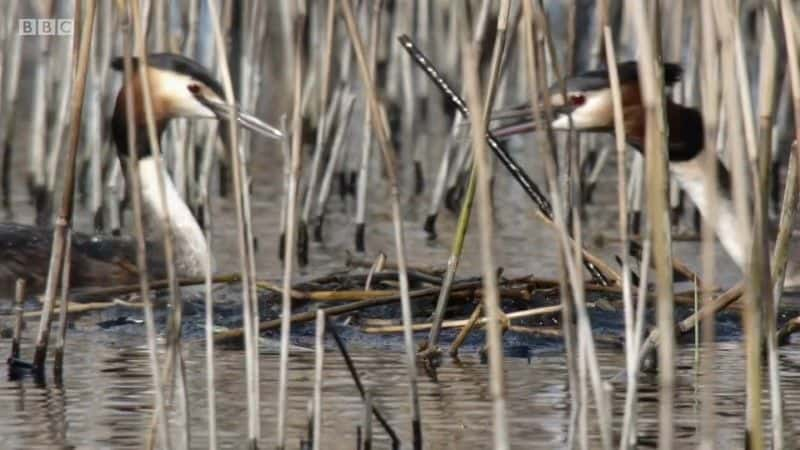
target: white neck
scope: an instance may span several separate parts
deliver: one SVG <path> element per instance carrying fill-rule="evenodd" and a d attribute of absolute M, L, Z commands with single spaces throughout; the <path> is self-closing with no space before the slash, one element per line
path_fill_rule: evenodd
<path fill-rule="evenodd" d="M 182 199 L 168 174 L 162 170 L 164 182 L 164 193 L 166 201 L 166 208 L 162 208 L 163 204 L 160 197 L 158 173 L 156 162 L 152 156 L 139 159 L 138 165 L 141 187 L 144 224 L 149 241 L 161 242 L 165 233 L 164 224 L 166 219 L 170 220 L 174 236 L 173 244 L 176 269 L 179 277 L 199 277 L 205 275 L 207 244 L 203 232 L 186 204 Z"/>
<path fill-rule="evenodd" d="M 712 186 L 716 186 L 718 194 L 716 202 L 714 206 L 715 214 L 714 230 L 718 239 L 727 252 L 740 269 L 745 270 L 750 246 L 749 240 L 740 236 L 741 232 L 739 219 L 734 208 L 730 192 L 724 192 L 717 179 L 713 179 L 709 176 L 705 166 L 704 158 L 698 157 L 682 162 L 670 162 L 670 168 L 672 173 L 706 220 L 710 219 L 709 215 L 711 207 L 708 202 L 708 192 Z"/>

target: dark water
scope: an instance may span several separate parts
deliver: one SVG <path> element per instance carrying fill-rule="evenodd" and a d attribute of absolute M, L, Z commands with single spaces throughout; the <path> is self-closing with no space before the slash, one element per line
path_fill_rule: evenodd
<path fill-rule="evenodd" d="M 55 384 L 50 375 L 44 384 L 29 378 L 0 380 L 0 449 L 61 448 L 142 448 L 152 413 L 152 390 L 146 349 L 142 343 L 118 338 L 111 332 L 79 333 L 71 337 L 63 384 Z M 570 438 L 570 408 L 565 378 L 564 356 L 553 345 L 544 344 L 529 358 L 507 358 L 505 364 L 509 421 L 512 443 L 519 448 L 564 448 Z M 423 432 L 428 448 L 490 448 L 492 427 L 486 366 L 472 356 L 465 356 L 459 365 L 448 360 L 440 370 L 438 383 L 421 374 L 419 388 L 423 413 Z M 354 352 L 354 360 L 377 403 L 407 445 L 410 433 L 406 378 L 401 353 L 361 349 Z M 328 351 L 325 361 L 323 435 L 326 448 L 355 448 L 357 426 L 361 423 L 362 411 L 359 397 L 343 362 L 335 351 Z M 737 341 L 717 344 L 714 393 L 717 410 L 718 448 L 743 448 L 744 410 L 742 347 Z M 243 351 L 218 351 L 216 361 L 217 410 L 220 448 L 242 448 L 247 431 Z M 701 421 L 699 386 L 692 347 L 682 347 L 678 353 L 678 376 L 675 396 L 677 441 L 680 448 L 692 448 L 698 441 L 698 426 Z M 313 353 L 299 353 L 291 356 L 289 399 L 289 448 L 296 448 L 306 432 L 306 410 L 313 388 Z M 186 355 L 191 417 L 192 448 L 207 448 L 206 385 L 202 343 L 187 344 Z M 275 444 L 278 355 L 265 354 L 260 357 L 263 449 Z M 790 347 L 782 349 L 781 362 L 785 410 L 791 436 L 800 431 L 793 422 L 800 413 L 800 350 Z M 658 423 L 657 384 L 655 377 L 646 375 L 640 381 L 639 445 L 644 448 L 654 445 Z M 600 348 L 599 358 L 605 376 L 610 377 L 624 367 L 624 358 L 620 351 Z M 624 384 L 614 384 L 614 420 L 618 427 L 624 400 Z M 390 442 L 384 431 L 375 429 L 376 448 L 387 448 Z M 8 354 L 8 342 L 0 343 L 0 354 Z M 593 430 L 593 446 L 599 444 Z M 174 416 L 171 423 L 178 429 Z"/>

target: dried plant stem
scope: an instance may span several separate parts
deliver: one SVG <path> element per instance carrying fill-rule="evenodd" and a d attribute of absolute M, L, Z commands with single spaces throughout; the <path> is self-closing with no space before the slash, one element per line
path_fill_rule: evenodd
<path fill-rule="evenodd" d="M 72 234 L 68 233 L 66 242 L 61 284 L 61 295 L 59 303 L 59 333 L 54 352 L 54 372 L 56 379 L 60 380 L 63 373 L 63 366 L 64 350 L 66 338 L 67 318 L 68 302 L 70 285 L 71 255 L 72 250 L 71 246 L 72 242 Z"/>
<path fill-rule="evenodd" d="M 458 354 L 459 349 L 474 328 L 481 316 L 482 310 L 482 303 L 477 303 L 468 320 L 463 326 L 456 337 L 451 344 L 448 352 L 451 357 L 456 358 Z"/>
<path fill-rule="evenodd" d="M 134 117 L 133 80 L 133 65 L 131 57 L 131 13 L 121 0 L 118 0 L 118 9 L 122 12 L 119 16 L 122 22 L 121 27 L 125 37 L 123 41 L 124 53 L 123 66 L 125 85 L 127 141 L 129 155 L 127 169 L 133 208 L 134 229 L 136 238 L 137 257 L 137 268 L 139 275 L 139 290 L 144 306 L 144 312 L 146 331 L 146 337 L 151 374 L 153 380 L 154 400 L 155 405 L 154 418 L 155 427 L 150 429 L 157 428 L 157 436 L 162 448 L 171 448 L 170 439 L 168 430 L 163 386 L 158 361 L 154 317 L 150 294 L 142 211 L 141 180 L 139 176 L 138 158 Z M 148 448 L 152 448 L 155 437 L 152 432 L 147 440 Z"/>
<path fill-rule="evenodd" d="M 166 213 L 162 220 L 163 242 L 169 285 L 169 294 L 172 313 L 168 322 L 167 339 L 167 354 L 164 369 L 164 375 L 168 388 L 169 396 L 173 392 L 176 368 L 179 363 L 181 348 L 180 340 L 181 334 L 182 305 L 175 267 L 174 232 L 171 215 Z M 167 211 L 166 190 L 167 176 L 160 150 L 159 140 L 156 130 L 151 89 L 147 72 L 147 58 L 144 31 L 147 25 L 143 25 L 141 11 L 137 2 L 131 2 L 134 29 L 135 47 L 141 50 L 139 56 L 141 62 L 137 67 L 142 92 L 148 141 L 153 157 L 157 174 L 157 189 L 160 207 L 161 211 Z M 184 395 L 179 400 L 185 404 L 178 408 L 179 416 L 184 413 L 188 415 L 187 399 Z M 183 428 L 183 441 L 185 447 L 189 445 L 189 428 Z M 180 416 L 179 423 L 188 423 L 188 418 Z M 182 377 L 185 372 L 178 370 L 177 375 Z M 132 165 L 138 163 L 138 159 L 131 161 Z M 180 384 L 185 386 L 185 380 L 180 380 Z"/>
<path fill-rule="evenodd" d="M 310 217 L 320 164 L 328 139 L 328 132 L 334 117 L 334 108 L 330 108 L 329 97 L 331 73 L 331 65 L 335 36 L 335 24 L 336 0 L 328 0 L 328 7 L 325 20 L 325 49 L 320 54 L 321 59 L 318 71 L 318 76 L 320 80 L 319 97 L 319 117 L 317 125 L 317 132 L 307 189 L 302 210 L 300 228 L 305 230 Z"/>
<path fill-rule="evenodd" d="M 255 329 L 258 319 L 254 304 L 258 301 L 254 296 L 254 269 L 251 256 L 253 252 L 251 232 L 248 220 L 249 216 L 245 196 L 248 192 L 245 185 L 247 181 L 244 159 L 238 144 L 238 124 L 234 117 L 235 101 L 222 30 L 214 2 L 209 0 L 208 3 L 212 24 L 217 55 L 221 70 L 226 101 L 231 108 L 231 116 L 228 122 L 228 128 L 237 217 L 237 231 L 242 280 L 244 326 L 246 331 L 245 343 L 248 416 L 248 446 L 256 448 L 260 439 L 259 384 L 257 367 L 258 361 L 258 337 Z"/>
<path fill-rule="evenodd" d="M 668 191 L 669 185 L 667 166 L 668 158 L 666 140 L 665 114 L 659 52 L 656 43 L 660 41 L 660 35 L 653 35 L 653 24 L 649 21 L 645 3 L 634 1 L 634 22 L 639 44 L 639 76 L 646 117 L 645 160 L 647 183 L 647 211 L 654 256 L 657 293 L 657 320 L 660 337 L 659 356 L 659 405 L 659 448 L 666 449 L 673 448 L 674 341 L 673 316 L 673 281 Z"/>
<path fill-rule="evenodd" d="M 761 338 L 763 331 L 761 326 L 762 314 L 756 296 L 760 296 L 764 287 L 770 284 L 761 284 L 764 276 L 762 242 L 756 242 L 763 227 L 761 208 L 760 182 L 749 183 L 748 166 L 758 167 L 758 158 L 754 134 L 749 88 L 742 53 L 738 9 L 728 2 L 714 1 L 717 27 L 721 42 L 722 62 L 725 67 L 737 69 L 723 71 L 723 88 L 727 127 L 727 143 L 732 149 L 731 157 L 733 178 L 732 183 L 737 218 L 740 222 L 738 233 L 745 245 L 746 259 L 743 268 L 747 282 L 745 302 L 747 312 L 744 316 L 746 369 L 746 419 L 749 445 L 755 449 L 764 448 L 761 399 L 762 392 L 761 377 Z M 756 199 L 755 236 L 751 227 L 747 186 L 753 186 L 757 192 Z M 754 181 L 761 177 L 753 176 Z"/>
<path fill-rule="evenodd" d="M 778 19 L 771 10 L 776 6 L 776 0 L 772 0 L 766 3 L 762 9 L 763 29 L 760 48 L 758 143 L 756 159 L 754 230 L 753 243 L 751 254 L 751 283 L 752 295 L 748 295 L 744 313 L 745 325 L 749 323 L 747 344 L 755 353 L 756 361 L 751 361 L 756 372 L 754 376 L 761 378 L 761 347 L 765 337 L 766 343 L 772 434 L 772 449 L 782 450 L 784 446 L 783 434 L 784 422 L 776 336 L 774 331 L 777 327 L 777 313 L 774 302 L 768 300 L 764 301 L 761 294 L 775 287 L 771 279 L 771 275 L 768 242 L 768 211 L 772 158 L 774 113 L 776 108 L 776 86 L 778 63 L 777 45 Z M 741 63 L 743 63 L 741 36 L 738 48 Z M 748 91 L 742 93 L 743 99 L 749 99 L 749 86 Z"/>
<path fill-rule="evenodd" d="M 358 30 L 355 18 L 350 1 L 342 1 L 340 10 L 344 18 L 349 36 L 356 54 L 360 73 L 367 94 L 370 113 L 373 118 L 372 126 L 383 154 L 390 190 L 397 257 L 398 273 L 401 295 L 402 320 L 406 328 L 404 336 L 408 377 L 414 448 L 422 448 L 422 442 L 420 408 L 417 390 L 417 385 L 415 352 L 411 328 L 412 316 L 406 265 L 404 236 L 402 220 L 403 215 L 401 209 L 394 148 L 388 133 L 385 115 L 382 114 L 377 92 L 369 68 L 365 53 L 364 45 Z"/>
<path fill-rule="evenodd" d="M 26 283 L 24 279 L 17 279 L 15 286 L 15 316 L 10 359 L 18 359 L 20 356 L 20 350 L 22 331 L 24 323 L 23 319 L 25 290 L 25 285 Z"/>
<path fill-rule="evenodd" d="M 716 41 L 711 2 L 701 2 L 696 6 L 697 26 L 701 28 L 701 85 L 703 90 L 702 103 L 706 155 L 705 168 L 708 178 L 713 180 L 718 178 L 718 159 L 716 155 L 716 141 L 719 130 L 719 103 L 718 62 L 719 58 Z M 703 321 L 702 331 L 704 348 L 699 370 L 702 372 L 701 405 L 702 416 L 706 419 L 701 423 L 701 448 L 708 450 L 714 448 L 716 440 L 714 389 L 715 345 L 715 317 L 712 315 Z M 716 261 L 715 252 L 716 241 L 714 229 L 714 225 L 717 221 L 717 206 L 719 195 L 717 183 L 708 183 L 709 188 L 706 194 L 709 210 L 702 226 L 701 258 L 704 278 L 710 284 L 701 284 L 703 305 L 710 305 L 713 301 L 712 286 L 714 282 Z"/>
<path fill-rule="evenodd" d="M 474 162 L 469 177 L 468 185 L 461 208 L 456 231 L 448 260 L 447 269 L 433 316 L 433 326 L 429 332 L 428 341 L 429 355 L 435 355 L 439 353 L 438 342 L 441 324 L 446 310 L 452 284 L 461 259 L 465 237 L 469 226 L 472 207 L 478 181 L 477 166 Z M 503 50 L 506 42 L 506 31 L 511 2 L 502 1 L 498 13 L 497 34 L 492 53 L 492 61 L 490 71 L 490 77 L 480 115 L 474 109 L 472 118 L 481 117 L 482 123 L 486 123 L 493 104 L 494 94 L 498 84 Z M 474 33 L 473 45 L 479 49 L 478 44 L 482 38 L 481 26 L 484 21 L 479 18 Z M 470 128 L 475 128 L 478 123 L 473 119 Z M 479 129 L 485 134 L 486 126 Z M 476 145 L 473 141 L 473 158 Z M 490 193 L 486 200 L 491 202 Z M 484 10 L 488 2 L 484 2 Z M 492 271 L 496 270 L 492 264 Z"/>
<path fill-rule="evenodd" d="M 431 200 L 424 226 L 424 230 L 428 233 L 428 239 L 433 240 L 437 237 L 435 224 L 444 195 L 449 173 L 458 169 L 455 165 L 453 153 L 458 149 L 459 145 L 458 138 L 463 116 L 458 112 L 453 119 L 449 138 L 445 144 L 435 182 L 433 191 L 431 195 Z"/>
<path fill-rule="evenodd" d="M 545 99 L 545 109 L 549 108 L 549 97 L 545 94 L 546 88 L 541 82 L 539 69 L 540 65 L 537 61 L 537 45 L 533 6 L 527 2 L 523 2 L 524 24 L 524 36 L 526 69 L 530 94 L 536 122 L 548 125 L 537 130 L 537 140 L 540 150 L 544 155 L 548 184 L 553 210 L 552 216 L 555 223 L 571 286 L 576 308 L 578 327 L 579 364 L 586 364 L 590 377 L 598 413 L 598 418 L 603 448 L 611 449 L 611 427 L 610 418 L 602 411 L 608 411 L 608 400 L 602 385 L 599 367 L 594 348 L 589 318 L 586 307 L 583 286 L 580 271 L 572 252 L 574 246 L 576 253 L 581 252 L 580 243 L 576 245 L 567 234 L 562 200 L 557 185 L 557 173 L 554 155 L 554 138 L 543 110 L 539 106 L 539 98 Z M 584 404 L 584 408 L 589 406 Z"/>
<path fill-rule="evenodd" d="M 2 84 L 0 84 L 0 111 L 2 111 L 2 120 L 0 120 L 0 186 L 3 192 L 2 205 L 9 215 L 11 211 L 11 161 L 15 128 L 14 114 L 8 113 L 16 106 L 18 91 L 17 87 L 20 73 L 21 33 L 11 32 L 16 22 L 19 0 L 10 0 L 5 6 L 6 21 L 5 28 L 8 33 L 4 41 L 5 47 L 2 51 Z"/>
<path fill-rule="evenodd" d="M 322 396 L 324 361 L 324 355 L 325 353 L 324 342 L 326 318 L 324 309 L 318 309 L 316 315 L 315 354 L 314 382 L 313 399 L 313 434 L 312 438 L 313 446 L 313 450 L 320 450 L 322 439 Z"/>
<path fill-rule="evenodd" d="M 634 448 L 637 441 L 637 395 L 639 360 L 638 356 L 641 347 L 645 322 L 647 281 L 651 262 L 650 255 L 650 240 L 644 240 L 643 245 L 642 262 L 638 295 L 636 307 L 636 316 L 634 320 L 634 327 L 630 350 L 637 357 L 634 368 L 635 372 L 631 375 L 628 367 L 627 386 L 622 430 L 620 438 L 620 449 Z"/>
<path fill-rule="evenodd" d="M 468 12 L 465 7 L 462 11 L 462 53 L 464 60 L 464 70 L 465 88 L 470 108 L 474 113 L 471 125 L 471 133 L 476 172 L 482 273 L 484 284 L 484 294 L 483 301 L 486 318 L 488 322 L 486 339 L 489 356 L 489 379 L 493 408 L 494 449 L 509 449 L 508 425 L 506 415 L 505 382 L 503 367 L 503 349 L 501 325 L 499 321 L 501 313 L 496 271 L 492 247 L 494 236 L 490 186 L 489 156 L 484 137 L 487 126 L 488 113 L 484 111 L 482 101 L 486 102 L 486 111 L 490 109 L 493 95 L 488 91 L 487 98 L 481 98 L 478 63 L 480 49 L 469 38 L 469 21 Z M 496 44 L 493 54 L 494 61 L 491 80 L 497 81 L 499 70 L 499 62 L 504 43 L 504 38 L 500 44 Z M 510 3 L 506 0 L 501 3 L 499 30 L 501 28 L 504 37 Z"/>
<path fill-rule="evenodd" d="M 367 197 L 369 174 L 369 164 L 373 142 L 370 110 L 367 106 L 364 110 L 361 157 L 357 185 L 356 225 L 355 236 L 355 246 L 357 252 L 365 252 L 366 201 Z M 377 62 L 378 40 L 380 35 L 383 0 L 374 0 L 372 15 L 370 19 L 369 50 L 369 67 L 370 75 L 374 77 Z"/>
<path fill-rule="evenodd" d="M 205 228 L 205 236 L 207 243 L 207 248 L 205 264 L 205 280 L 204 284 L 205 312 L 205 341 L 206 385 L 208 428 L 208 439 L 209 449 L 215 450 L 217 446 L 216 401 L 215 378 L 214 351 L 214 301 L 212 291 L 212 276 L 211 269 L 212 265 L 211 248 L 211 227 L 210 225 Z"/>
<path fill-rule="evenodd" d="M 45 363 L 57 286 L 62 277 L 67 244 L 72 222 L 76 164 L 85 91 L 92 37 L 96 4 L 94 0 L 88 0 L 85 18 L 82 26 L 75 87 L 70 108 L 70 130 L 61 207 L 54 229 L 51 254 L 44 298 L 44 312 L 40 319 L 40 324 L 33 363 L 38 370 L 43 370 Z"/>
<path fill-rule="evenodd" d="M 352 116 L 353 105 L 355 100 L 355 95 L 346 92 L 343 96 L 339 123 L 330 154 L 320 187 L 317 202 L 315 230 L 315 236 L 321 240 L 323 223 L 328 199 L 331 191 L 331 187 L 335 170 L 339 167 L 344 156 L 343 150 L 344 142 Z"/>
<path fill-rule="evenodd" d="M 296 250 L 297 232 L 296 228 L 297 214 L 297 192 L 301 166 L 302 134 L 303 127 L 302 120 L 302 82 L 304 78 L 303 51 L 303 37 L 306 24 L 306 1 L 299 1 L 296 6 L 293 29 L 294 33 L 293 67 L 294 73 L 292 125 L 292 142 L 290 162 L 290 173 L 287 197 L 286 222 L 286 235 L 284 252 L 284 275 L 283 280 L 284 292 L 282 297 L 280 363 L 278 405 L 277 438 L 277 448 L 283 449 L 286 444 L 287 421 L 286 416 L 288 408 L 288 369 L 291 305 L 291 297 L 290 293 Z"/>
<path fill-rule="evenodd" d="M 517 319 L 556 314 L 562 310 L 562 305 L 554 305 L 552 306 L 546 306 L 504 314 L 504 319 L 509 321 Z M 480 313 L 481 309 L 476 306 L 477 314 L 474 309 L 469 319 L 461 320 L 454 320 L 446 321 L 442 324 L 442 328 L 473 328 L 476 326 L 485 326 L 491 323 L 491 320 L 487 317 L 480 318 Z M 373 327 L 366 327 L 361 330 L 366 333 L 394 333 L 402 331 L 402 326 L 390 325 L 385 326 Z M 414 331 L 423 331 L 431 328 L 433 323 L 418 323 L 413 325 Z"/>
<path fill-rule="evenodd" d="M 48 198 L 46 187 L 46 166 L 47 150 L 46 146 L 47 126 L 47 101 L 49 88 L 50 50 L 51 38 L 45 35 L 40 37 L 35 44 L 37 47 L 32 91 L 40 94 L 34 96 L 31 114 L 31 121 L 29 143 L 29 150 L 27 182 L 32 199 L 36 209 L 36 224 L 45 225 L 51 222 L 52 207 L 53 199 Z M 53 13 L 53 2 L 41 2 L 35 5 L 37 13 L 44 17 L 51 17 Z M 56 275 L 56 284 L 60 279 L 60 266 L 58 266 L 59 271 Z M 74 97 L 71 101 L 71 113 L 74 113 Z M 73 127 L 77 125 L 70 123 Z M 83 83 L 87 83 L 84 78 Z"/>
<path fill-rule="evenodd" d="M 368 299 L 336 306 L 325 308 L 326 315 L 333 316 L 359 310 L 365 308 L 395 303 L 401 299 L 402 295 L 393 295 L 391 294 L 384 297 Z M 235 329 L 215 334 L 215 341 L 220 344 L 241 342 L 243 331 L 242 329 Z M 439 287 L 433 287 L 415 290 L 409 293 L 410 298 L 419 299 L 439 293 Z M 299 323 L 311 321 L 315 319 L 315 313 L 312 311 L 306 311 L 292 315 L 290 319 L 292 323 Z M 453 291 L 468 290 L 480 287 L 482 283 L 478 282 L 468 281 L 469 282 L 458 283 L 453 289 Z M 276 319 L 260 323 L 259 328 L 262 331 L 273 329 L 279 327 L 281 323 L 281 319 Z"/>
<path fill-rule="evenodd" d="M 636 385 L 635 381 L 638 375 L 638 362 L 636 358 L 636 348 L 638 344 L 634 335 L 635 322 L 634 317 L 635 313 L 632 296 L 632 288 L 629 255 L 629 235 L 627 201 L 627 183 L 625 166 L 626 154 L 625 131 L 619 77 L 616 60 L 616 53 L 610 28 L 606 25 L 603 30 L 604 38 L 604 48 L 613 102 L 615 140 L 617 157 L 617 188 L 619 229 L 622 248 L 620 257 L 622 261 L 622 283 L 624 310 L 627 378 L 628 382 L 626 394 L 625 411 L 620 447 L 625 449 L 629 444 L 629 436 L 626 432 L 635 429 L 635 415 L 633 409 L 636 403 Z M 644 262 L 642 268 L 647 267 Z"/>

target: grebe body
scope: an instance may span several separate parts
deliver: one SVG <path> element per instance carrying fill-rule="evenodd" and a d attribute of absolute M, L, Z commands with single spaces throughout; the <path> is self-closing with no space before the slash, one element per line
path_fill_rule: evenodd
<path fill-rule="evenodd" d="M 122 165 L 137 164 L 142 196 L 142 209 L 146 240 L 148 271 L 151 278 L 166 279 L 163 243 L 165 218 L 169 220 L 173 230 L 173 244 L 177 277 L 199 277 L 205 273 L 208 248 L 204 233 L 167 173 L 163 172 L 165 204 L 161 202 L 158 167 L 148 138 L 140 71 L 134 69 L 130 88 L 133 98 L 137 161 L 130 161 L 128 145 L 128 118 L 125 113 L 127 104 L 125 82 L 120 89 L 111 121 L 111 134 Z M 149 55 L 144 72 L 149 84 L 157 136 L 159 140 L 171 119 L 179 117 L 228 120 L 232 111 L 223 100 L 223 89 L 206 68 L 182 55 L 161 53 Z M 72 232 L 70 287 L 97 287 L 139 283 L 139 277 L 136 260 L 136 241 L 131 237 L 118 237 Z M 46 280 L 52 243 L 52 229 L 7 223 L 0 225 L 0 283 L 6 293 L 18 278 L 25 279 L 34 293 L 42 289 Z M 233 115 L 244 127 L 273 138 L 282 138 L 281 132 L 254 117 L 233 109 Z M 123 70 L 123 58 L 116 58 L 111 62 L 114 69 Z M 134 68 L 138 68 L 141 60 L 132 58 Z"/>
<path fill-rule="evenodd" d="M 711 221 L 717 237 L 724 249 L 741 270 L 746 270 L 750 243 L 739 238 L 740 221 L 733 204 L 730 174 L 713 149 L 705 148 L 703 117 L 697 109 L 687 107 L 665 99 L 665 111 L 669 129 L 668 142 L 669 169 L 671 174 L 705 218 Z M 566 95 L 562 94 L 561 83 L 555 83 L 548 89 L 554 116 L 551 125 L 554 130 L 565 131 L 614 133 L 613 101 L 607 70 L 601 69 L 565 79 Z M 645 110 L 638 81 L 638 68 L 636 62 L 623 62 L 618 65 L 626 142 L 644 155 L 645 129 Z M 530 106 L 526 105 L 495 115 L 492 120 L 516 119 L 516 122 L 495 128 L 492 132 L 498 137 L 504 137 L 523 132 L 534 131 L 537 126 L 533 120 Z M 666 86 L 670 87 L 681 79 L 682 68 L 676 64 L 664 63 L 663 68 L 663 78 Z M 800 287 L 800 269 L 794 260 L 790 260 L 785 285 L 789 287 Z M 713 208 L 708 203 L 708 193 L 713 187 L 717 191 L 717 201 Z M 710 175 L 707 166 L 708 159 L 712 159 L 717 166 L 716 176 Z"/>

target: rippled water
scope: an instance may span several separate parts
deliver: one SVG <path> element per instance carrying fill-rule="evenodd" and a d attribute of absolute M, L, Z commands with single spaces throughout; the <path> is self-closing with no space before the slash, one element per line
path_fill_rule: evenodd
<path fill-rule="evenodd" d="M 80 334 L 72 338 L 62 384 L 56 384 L 50 376 L 43 384 L 29 377 L 18 380 L 0 379 L 0 449 L 64 448 L 142 448 L 152 413 L 152 390 L 146 349 L 142 344 L 116 339 L 111 332 Z M 512 443 L 519 448 L 563 448 L 570 438 L 570 408 L 565 380 L 564 357 L 551 344 L 543 343 L 541 349 L 528 359 L 508 357 L 505 366 L 509 421 Z M 492 426 L 486 365 L 469 355 L 457 364 L 448 360 L 440 370 L 438 383 L 420 373 L 420 388 L 424 437 L 428 448 L 490 448 Z M 363 414 L 360 399 L 342 359 L 335 351 L 328 351 L 325 361 L 323 435 L 326 448 L 354 449 Z M 407 446 L 410 433 L 407 384 L 401 354 L 361 348 L 354 353 L 354 361 L 378 405 Z M 736 341 L 717 344 L 714 392 L 719 448 L 743 448 L 744 399 L 742 361 L 742 348 Z M 242 448 L 247 431 L 244 374 L 244 354 L 240 351 L 218 351 L 216 361 L 219 440 L 220 448 Z M 700 421 L 700 397 L 693 348 L 683 346 L 678 353 L 678 376 L 675 397 L 677 441 L 681 448 L 691 448 L 697 443 Z M 289 400 L 289 448 L 296 448 L 306 436 L 307 403 L 312 395 L 313 353 L 299 353 L 291 357 Z M 192 448 L 206 448 L 207 431 L 205 371 L 202 343 L 187 344 L 186 355 L 191 417 Z M 263 448 L 270 448 L 275 441 L 278 356 L 266 353 L 260 357 Z M 800 412 L 800 350 L 788 346 L 781 354 L 781 369 L 790 436 L 800 431 L 792 422 Z M 644 375 L 640 383 L 639 443 L 644 448 L 655 445 L 658 422 L 657 385 L 655 376 Z M 600 348 L 599 358 L 605 376 L 610 378 L 625 365 L 620 351 Z M 614 384 L 614 422 L 619 426 L 624 400 L 624 384 Z M 389 447 L 388 436 L 376 426 L 374 434 L 377 448 Z M 0 343 L 0 353 L 8 354 L 8 342 Z M 592 434 L 593 446 L 598 445 L 596 434 Z M 179 427 L 173 416 L 173 431 Z"/>

